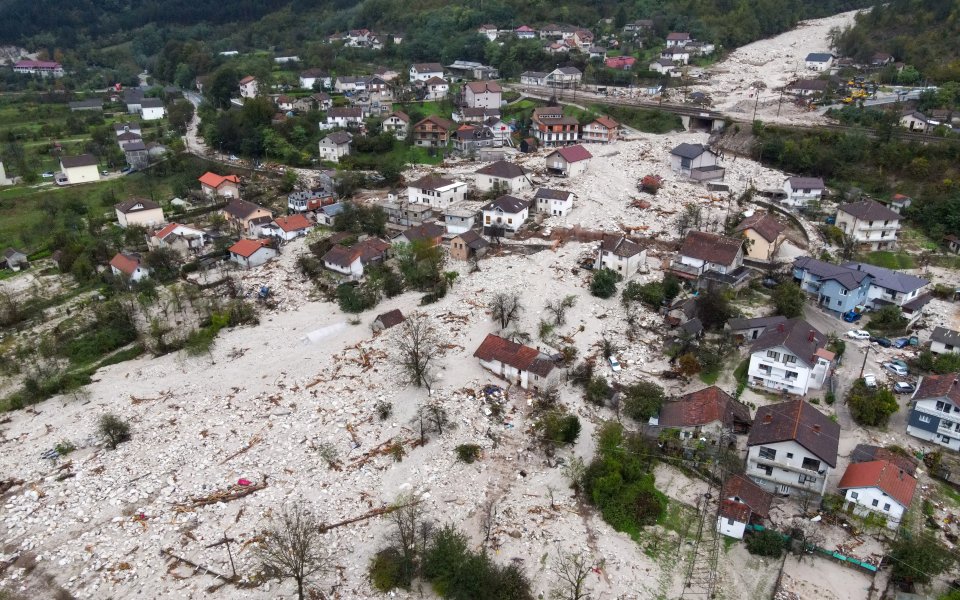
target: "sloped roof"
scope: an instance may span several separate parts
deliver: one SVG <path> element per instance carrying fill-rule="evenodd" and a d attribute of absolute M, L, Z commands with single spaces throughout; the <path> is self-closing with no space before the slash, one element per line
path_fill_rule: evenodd
<path fill-rule="evenodd" d="M 776 443 L 784 441 L 795 441 L 832 467 L 836 466 L 840 430 L 840 426 L 801 398 L 790 401 L 758 408 L 747 442 L 748 446 Z"/>
<path fill-rule="evenodd" d="M 375 320 L 380 322 L 382 326 L 386 329 L 393 327 L 403 322 L 405 318 L 401 311 L 397 308 L 392 310 L 378 315 Z"/>
<path fill-rule="evenodd" d="M 641 246 L 629 240 L 623 234 L 604 234 L 601 243 L 600 250 L 606 252 L 611 252 L 617 256 L 627 258 L 640 254 L 643 250 Z"/>
<path fill-rule="evenodd" d="M 930 336 L 931 341 L 941 342 L 942 343 L 948 345 L 960 346 L 960 332 L 940 326 L 936 326 Z"/>
<path fill-rule="evenodd" d="M 421 73 L 426 72 L 443 72 L 443 66 L 439 63 L 414 63 L 413 66 L 416 71 Z"/>
<path fill-rule="evenodd" d="M 552 364 L 547 361 L 547 366 L 538 361 L 540 354 L 538 350 L 511 341 L 493 334 L 488 334 L 473 356 L 487 362 L 497 361 L 521 370 L 530 371 L 532 366 L 538 369 L 536 374 L 547 375 L 552 368 Z"/>
<path fill-rule="evenodd" d="M 228 252 L 245 257 L 249 257 L 262 248 L 268 246 L 269 242 L 266 240 L 261 240 L 241 239 L 229 248 Z"/>
<path fill-rule="evenodd" d="M 493 93 L 498 93 L 502 92 L 501 86 L 497 83 L 493 81 L 477 81 L 467 83 L 466 87 L 476 94 L 480 94 L 488 92 Z"/>
<path fill-rule="evenodd" d="M 910 293 L 919 289 L 929 284 L 928 280 L 908 274 L 881 267 L 859 262 L 848 262 L 841 264 L 842 267 L 864 272 L 870 275 L 874 278 L 873 285 L 898 292 L 905 293 Z"/>
<path fill-rule="evenodd" d="M 543 72 L 531 71 L 526 71 L 521 74 L 521 78 L 525 77 L 541 79 L 546 77 L 547 73 Z"/>
<path fill-rule="evenodd" d="M 125 214 L 133 213 L 143 211 L 161 208 L 159 204 L 151 200 L 143 198 L 130 198 L 115 205 L 116 209 Z"/>
<path fill-rule="evenodd" d="M 410 119 L 409 115 L 402 111 L 395 111 L 391 113 L 386 117 L 388 119 L 392 117 L 395 117 L 406 123 L 409 123 Z"/>
<path fill-rule="evenodd" d="M 834 57 L 829 53 L 809 53 L 804 60 L 807 62 L 826 62 L 830 61 Z"/>
<path fill-rule="evenodd" d="M 745 475 L 739 474 L 730 477 L 724 482 L 720 496 L 724 499 L 737 498 L 749 507 L 752 512 L 763 518 L 768 517 L 773 495 L 765 490 Z"/>
<path fill-rule="evenodd" d="M 129 276 L 132 276 L 140 265 L 140 261 L 138 256 L 131 254 L 118 253 L 110 260 L 110 266 Z"/>
<path fill-rule="evenodd" d="M 158 108 L 163 107 L 163 103 L 161 99 L 157 98 L 145 98 L 141 103 L 141 108 Z"/>
<path fill-rule="evenodd" d="M 724 498 L 720 502 L 718 514 L 720 518 L 728 519 L 740 523 L 749 523 L 751 512 L 750 507 L 745 503 Z"/>
<path fill-rule="evenodd" d="M 98 164 L 97 158 L 89 153 L 76 156 L 62 156 L 60 159 L 63 168 L 71 168 L 89 166 L 94 166 Z"/>
<path fill-rule="evenodd" d="M 309 78 L 324 78 L 329 77 L 329 73 L 322 69 L 316 68 L 311 68 L 305 70 L 300 73 L 300 77 Z"/>
<path fill-rule="evenodd" d="M 801 79 L 787 86 L 792 89 L 816 91 L 825 91 L 830 83 L 826 80 L 820 79 Z"/>
<path fill-rule="evenodd" d="M 198 179 L 199 182 L 213 188 L 218 188 L 225 182 L 239 183 L 239 177 L 233 174 L 224 176 L 208 171 Z"/>
<path fill-rule="evenodd" d="M 871 276 L 868 272 L 837 265 L 809 257 L 797 257 L 794 262 L 794 268 L 802 269 L 824 280 L 834 280 L 848 290 L 852 290 L 861 286 L 864 280 Z"/>
<path fill-rule="evenodd" d="M 700 426 L 719 421 L 726 426 L 732 426 L 734 422 L 751 423 L 750 411 L 747 406 L 737 401 L 727 393 L 716 386 L 711 386 L 700 390 L 686 394 L 675 401 L 664 403 L 660 410 L 659 423 L 660 427 L 691 427 Z"/>
<path fill-rule="evenodd" d="M 343 131 L 337 131 L 327 135 L 324 139 L 328 140 L 331 144 L 340 145 L 350 143 L 352 140 L 352 136 L 349 132 Z"/>
<path fill-rule="evenodd" d="M 680 255 L 721 265 L 729 265 L 733 263 L 743 244 L 742 240 L 735 239 L 707 232 L 691 230 L 687 233 L 680 250 Z"/>
<path fill-rule="evenodd" d="M 841 205 L 838 209 L 839 212 L 844 212 L 862 220 L 874 221 L 879 220 L 901 220 L 902 216 L 884 205 L 872 200 L 863 200 Z"/>
<path fill-rule="evenodd" d="M 447 81 L 440 77 L 434 76 L 424 81 L 424 85 L 448 85 Z"/>
<path fill-rule="evenodd" d="M 235 198 L 223 208 L 224 212 L 237 219 L 244 219 L 258 210 L 266 210 L 267 212 L 272 214 L 272 212 L 265 208 L 253 203 L 236 198 Z"/>
<path fill-rule="evenodd" d="M 597 123 L 609 129 L 614 129 L 619 128 L 620 124 L 615 120 L 607 116 L 600 116 L 595 119 L 593 123 Z"/>
<path fill-rule="evenodd" d="M 751 353 L 781 346 L 785 347 L 807 366 L 811 366 L 815 364 L 814 356 L 818 350 L 826 347 L 827 339 L 825 335 L 801 318 L 794 318 L 767 328 L 754 342 L 750 349 Z"/>
<path fill-rule="evenodd" d="M 512 179 L 523 176 L 527 173 L 524 168 L 516 164 L 501 160 L 476 170 L 476 173 L 506 179 Z"/>
<path fill-rule="evenodd" d="M 311 228 L 313 224 L 307 219 L 305 215 L 297 213 L 292 215 L 275 218 L 275 222 L 278 227 L 287 233 Z"/>
<path fill-rule="evenodd" d="M 913 400 L 919 400 L 941 398 L 946 398 L 950 400 L 955 404 L 960 405 L 960 373 L 949 373 L 940 375 L 930 375 L 923 377 L 920 381 L 918 388 L 913 397 Z"/>
<path fill-rule="evenodd" d="M 690 34 L 687 32 L 671 32 L 666 36 L 666 40 L 671 41 L 684 41 L 690 39 Z"/>
<path fill-rule="evenodd" d="M 727 325 L 731 331 L 739 331 L 762 327 L 767 327 L 787 322 L 787 318 L 779 314 L 774 316 L 752 318 L 732 318 L 727 321 Z"/>
<path fill-rule="evenodd" d="M 905 507 L 910 506 L 918 481 L 911 475 L 893 463 L 885 460 L 877 460 L 873 461 L 849 464 L 837 487 L 842 490 L 854 488 L 877 488 Z"/>
<path fill-rule="evenodd" d="M 446 228 L 434 222 L 424 223 L 420 225 L 408 228 L 404 231 L 400 234 L 410 242 L 425 240 L 433 240 L 441 236 L 446 232 Z"/>
<path fill-rule="evenodd" d="M 432 123 L 438 127 L 445 130 L 449 130 L 453 128 L 454 124 L 452 121 L 436 115 L 432 115 L 425 118 L 414 125 L 415 129 L 426 123 Z"/>
<path fill-rule="evenodd" d="M 426 175 L 408 184 L 408 187 L 413 188 L 431 190 L 437 190 L 457 183 L 456 181 L 433 175 Z"/>
<path fill-rule="evenodd" d="M 577 162 L 590 159 L 594 156 L 583 146 L 578 144 L 579 145 L 566 146 L 559 148 L 550 154 L 548 157 L 554 154 L 558 154 L 569 163 Z"/>
<path fill-rule="evenodd" d="M 504 195 L 484 205 L 480 210 L 491 210 L 498 209 L 505 213 L 516 214 L 529 207 L 529 201 L 518 198 L 508 195 Z"/>
<path fill-rule="evenodd" d="M 327 112 L 327 117 L 340 118 L 362 118 L 362 109 L 358 107 L 332 107 Z"/>
<path fill-rule="evenodd" d="M 816 189 L 823 190 L 825 187 L 824 182 L 822 178 L 808 177 L 790 177 L 786 180 L 790 183 L 792 189 L 796 190 L 799 189 Z"/>
<path fill-rule="evenodd" d="M 251 75 L 243 78 L 239 81 L 239 85 L 244 85 L 251 82 L 256 80 L 256 77 L 255 77 Z"/>
<path fill-rule="evenodd" d="M 566 200 L 573 196 L 573 192 L 562 190 L 558 190 L 547 188 L 540 188 L 539 187 L 533 198 L 537 199 Z"/>
<path fill-rule="evenodd" d="M 866 444 L 858 444 L 850 455 L 850 463 L 856 463 L 869 462 L 879 460 L 890 462 L 902 469 L 910 475 L 914 475 L 919 464 L 919 462 L 916 458 L 895 452 L 882 447 Z"/>
<path fill-rule="evenodd" d="M 670 151 L 671 154 L 684 158 L 693 159 L 698 157 L 705 152 L 712 152 L 707 146 L 700 144 L 681 143 Z"/>
<path fill-rule="evenodd" d="M 752 229 L 769 242 L 773 243 L 782 234 L 786 227 L 770 214 L 765 212 L 758 212 L 743 220 L 734 230 L 739 232 Z"/>
<path fill-rule="evenodd" d="M 475 230 L 469 230 L 463 233 L 462 233 L 457 236 L 471 249 L 480 249 L 488 246 L 489 242 L 484 238 Z"/>

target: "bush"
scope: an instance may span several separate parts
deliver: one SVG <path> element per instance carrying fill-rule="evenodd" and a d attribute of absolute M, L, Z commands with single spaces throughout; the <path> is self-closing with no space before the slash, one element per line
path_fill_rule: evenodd
<path fill-rule="evenodd" d="M 364 284 L 357 286 L 348 284 L 344 284 L 337 287 L 337 298 L 340 309 L 345 312 L 350 313 L 359 313 L 372 308 L 376 306 L 379 301 L 379 294 L 375 289 L 371 288 Z"/>
<path fill-rule="evenodd" d="M 456 447 L 455 451 L 459 460 L 470 465 L 480 458 L 482 450 L 480 446 L 475 444 L 463 444 Z"/>
<path fill-rule="evenodd" d="M 597 297 L 606 299 L 612 297 L 616 291 L 616 284 L 623 278 L 617 273 L 609 269 L 601 269 L 594 272 L 591 284 L 591 294 Z"/>
<path fill-rule="evenodd" d="M 791 282 L 785 282 L 780 284 L 774 289 L 772 297 L 777 314 L 781 315 L 788 318 L 795 318 L 802 314 L 805 297 L 799 286 Z"/>
<path fill-rule="evenodd" d="M 406 569 L 404 563 L 405 559 L 400 551 L 394 547 L 389 547 L 375 554 L 371 560 L 368 572 L 372 586 L 380 591 L 385 593 L 397 588 L 409 589 L 411 583 L 404 575 L 412 570 Z"/>
<path fill-rule="evenodd" d="M 380 400 L 375 405 L 375 409 L 377 413 L 380 420 L 384 421 L 390 417 L 392 413 L 393 408 L 391 403 L 386 401 Z"/>
<path fill-rule="evenodd" d="M 639 422 L 647 422 L 649 418 L 658 414 L 665 396 L 664 391 L 660 386 L 652 382 L 642 381 L 627 387 L 624 390 L 623 410 L 626 415 Z"/>
<path fill-rule="evenodd" d="M 871 313 L 868 329 L 883 333 L 899 332 L 904 330 L 908 321 L 903 315 L 899 306 L 893 305 L 885 305 Z"/>
<path fill-rule="evenodd" d="M 592 404 L 599 406 L 604 406 L 610 397 L 612 389 L 604 376 L 595 376 L 591 378 L 586 390 L 586 400 Z"/>
<path fill-rule="evenodd" d="M 538 433 L 543 444 L 550 446 L 575 443 L 579 436 L 581 429 L 580 419 L 575 415 L 569 414 L 563 411 L 556 410 L 543 413 L 533 426 Z"/>
<path fill-rule="evenodd" d="M 891 576 L 894 581 L 915 584 L 925 584 L 930 582 L 932 578 L 946 571 L 953 564 L 953 558 L 947 548 L 930 533 L 924 533 L 919 535 L 904 532 L 892 545 L 890 555 L 893 559 Z"/>
<path fill-rule="evenodd" d="M 474 553 L 469 549 L 466 537 L 455 528 L 448 525 L 435 534 L 430 541 L 423 556 L 423 575 L 432 585 L 436 593 L 441 597 L 459 600 L 481 599 L 516 600 L 533 600 L 530 584 L 520 570 L 513 565 L 502 567 L 494 563 L 486 553 Z"/>
<path fill-rule="evenodd" d="M 98 425 L 98 432 L 106 441 L 108 447 L 114 449 L 121 443 L 130 439 L 130 425 L 112 413 L 107 413 L 100 417 Z"/>
<path fill-rule="evenodd" d="M 780 557 L 783 553 L 787 544 L 781 534 L 771 530 L 764 530 L 764 531 L 748 535 L 746 539 L 746 545 L 748 552 L 756 555 L 775 558 Z"/>
<path fill-rule="evenodd" d="M 892 392 L 883 385 L 872 389 L 867 387 L 862 379 L 856 381 L 848 394 L 847 401 L 852 417 L 858 424 L 868 426 L 885 426 L 890 416 L 899 409 L 896 398 Z"/>

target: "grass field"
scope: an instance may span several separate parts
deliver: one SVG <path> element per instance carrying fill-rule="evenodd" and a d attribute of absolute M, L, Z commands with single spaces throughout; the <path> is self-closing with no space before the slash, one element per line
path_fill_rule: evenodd
<path fill-rule="evenodd" d="M 911 269 L 916 268 L 916 264 L 914 258 L 910 255 L 903 252 L 875 251 L 859 255 L 858 259 L 863 262 L 874 265 L 894 270 Z"/>

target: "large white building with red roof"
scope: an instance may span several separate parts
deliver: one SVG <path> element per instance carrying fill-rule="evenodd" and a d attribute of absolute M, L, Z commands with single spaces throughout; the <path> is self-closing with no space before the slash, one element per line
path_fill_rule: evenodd
<path fill-rule="evenodd" d="M 885 460 L 876 460 L 848 465 L 838 487 L 845 494 L 846 508 L 856 514 L 864 516 L 872 512 L 885 517 L 889 528 L 896 529 L 899 525 L 903 514 L 909 506 L 915 493 L 917 481 L 913 476 L 892 462 Z"/>
<path fill-rule="evenodd" d="M 511 383 L 518 385 L 524 389 L 539 389 L 547 387 L 557 378 L 557 372 L 551 359 L 538 350 L 489 333 L 474 354 L 482 366 Z"/>
<path fill-rule="evenodd" d="M 211 172 L 207 172 L 198 179 L 201 185 L 201 190 L 208 196 L 220 196 L 238 198 L 240 197 L 239 186 L 239 177 L 233 174 L 224 176 Z"/>
<path fill-rule="evenodd" d="M 51 76 L 57 78 L 64 76 L 65 72 L 61 64 L 54 61 L 32 60 L 20 60 L 13 65 L 13 72 L 21 74 L 38 74 L 45 77 Z"/>
<path fill-rule="evenodd" d="M 276 250 L 270 246 L 269 240 L 261 240 L 241 239 L 228 249 L 230 260 L 246 268 L 249 268 L 261 265 L 273 258 L 277 256 Z"/>

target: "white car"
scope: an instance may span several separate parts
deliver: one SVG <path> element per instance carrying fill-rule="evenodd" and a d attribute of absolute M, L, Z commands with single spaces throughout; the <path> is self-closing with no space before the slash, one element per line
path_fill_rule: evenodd
<path fill-rule="evenodd" d="M 872 374 L 866 374 L 862 377 L 867 388 L 875 388 L 877 385 L 876 376 Z"/>
<path fill-rule="evenodd" d="M 857 329 L 846 331 L 846 336 L 852 339 L 862 340 L 866 340 L 870 339 L 870 335 L 868 331 Z"/>
<path fill-rule="evenodd" d="M 612 355 L 608 358 L 610 365 L 613 372 L 621 372 L 621 366 L 616 357 Z"/>

